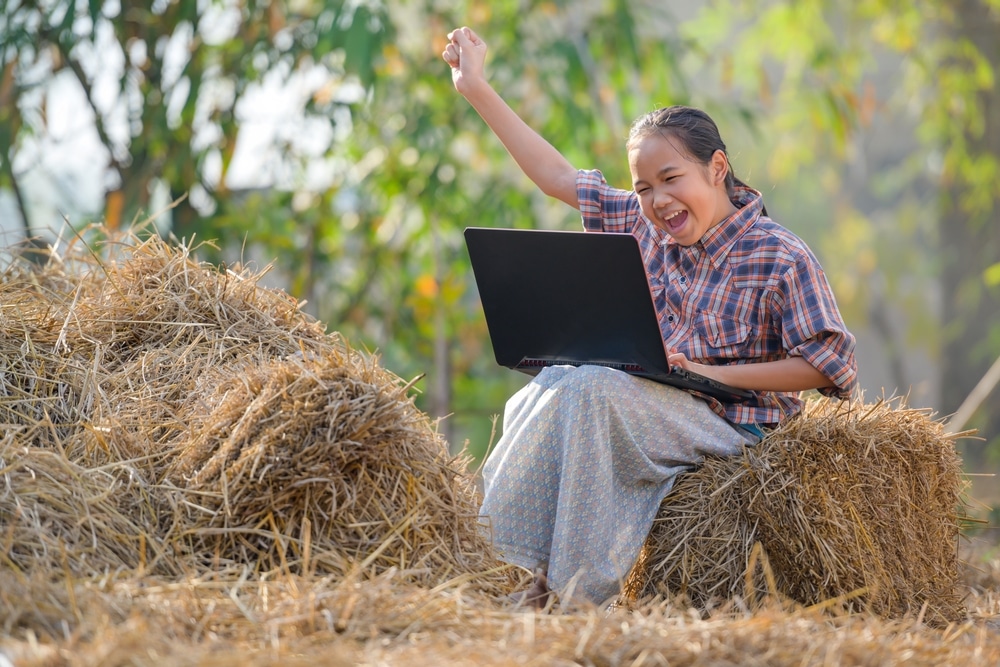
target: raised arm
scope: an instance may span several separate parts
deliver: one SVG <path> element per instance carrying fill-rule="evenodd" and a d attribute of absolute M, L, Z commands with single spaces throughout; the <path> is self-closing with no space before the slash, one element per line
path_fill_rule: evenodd
<path fill-rule="evenodd" d="M 485 42 L 469 28 L 463 27 L 448 33 L 450 42 L 442 54 L 445 61 L 450 65 L 455 88 L 475 109 L 509 152 L 523 172 L 547 195 L 557 198 L 578 209 L 579 205 L 576 189 L 577 171 L 558 150 L 525 123 L 501 97 L 486 80 L 483 67 L 487 49 Z"/>

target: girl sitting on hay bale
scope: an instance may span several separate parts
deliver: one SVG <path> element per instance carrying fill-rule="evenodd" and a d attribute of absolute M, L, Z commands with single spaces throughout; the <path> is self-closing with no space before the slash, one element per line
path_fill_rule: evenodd
<path fill-rule="evenodd" d="M 855 338 L 847 331 L 820 265 L 803 241 L 767 217 L 760 194 L 735 179 L 715 123 L 702 111 L 685 107 L 663 108 L 636 120 L 626 146 L 635 191 L 610 188 L 599 171 L 579 171 L 517 116 L 483 77 L 486 44 L 468 27 L 451 32 L 443 57 L 451 67 L 455 89 L 473 105 L 525 173 L 545 192 L 581 210 L 586 230 L 631 233 L 640 244 L 670 363 L 757 394 L 741 404 L 727 404 L 596 365 L 545 369 L 506 403 L 502 436 L 484 468 L 485 495 L 481 512 L 488 519 L 501 559 L 536 572 L 534 584 L 515 599 L 542 608 L 555 590 L 564 601 L 572 595 L 598 603 L 614 598 L 641 549 L 659 506 L 678 474 L 701 462 L 706 455 L 734 456 L 803 407 L 797 392 L 814 388 L 829 396 L 848 398 L 856 385 Z"/>

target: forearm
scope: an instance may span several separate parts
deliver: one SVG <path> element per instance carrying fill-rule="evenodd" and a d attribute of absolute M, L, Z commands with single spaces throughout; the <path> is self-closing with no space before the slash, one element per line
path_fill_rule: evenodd
<path fill-rule="evenodd" d="M 525 123 L 489 84 L 483 72 L 483 67 L 487 48 L 485 42 L 469 28 L 463 27 L 448 33 L 449 42 L 442 55 L 451 68 L 453 81 L 457 91 L 472 105 L 506 148 L 520 168 L 545 194 L 557 198 L 579 210 L 579 202 L 576 190 L 577 171 L 558 150 Z"/>
<path fill-rule="evenodd" d="M 561 153 L 523 121 L 484 79 L 473 83 L 468 81 L 461 92 L 498 138 L 522 170 L 545 194 L 557 198 L 578 209 L 579 205 L 576 189 L 577 170 L 565 158 Z"/>
<path fill-rule="evenodd" d="M 831 380 L 801 357 L 795 356 L 779 360 L 767 362 L 727 365 L 706 365 L 689 363 L 692 370 L 735 387 L 760 391 L 773 391 L 790 392 L 834 386 Z"/>

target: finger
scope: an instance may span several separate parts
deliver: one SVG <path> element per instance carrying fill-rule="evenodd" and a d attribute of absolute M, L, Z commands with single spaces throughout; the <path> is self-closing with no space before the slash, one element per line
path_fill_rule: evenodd
<path fill-rule="evenodd" d="M 469 28 L 465 27 L 454 31 L 451 34 L 452 43 L 456 44 L 461 48 L 477 45 L 473 40 L 473 37 L 478 38 Z"/>
<path fill-rule="evenodd" d="M 470 28 L 466 27 L 463 27 L 463 31 L 465 35 L 473 45 L 478 45 L 483 42 L 480 37 Z"/>

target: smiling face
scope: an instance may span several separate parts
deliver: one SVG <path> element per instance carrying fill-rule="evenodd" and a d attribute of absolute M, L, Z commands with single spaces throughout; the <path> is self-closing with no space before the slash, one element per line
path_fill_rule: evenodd
<path fill-rule="evenodd" d="M 700 240 L 706 232 L 736 211 L 726 192 L 725 179 L 728 169 L 728 161 L 723 151 L 717 149 L 707 165 L 701 164 L 684 151 L 679 141 L 660 132 L 652 132 L 631 144 L 628 154 L 634 189 L 638 196 L 642 211 L 652 223 L 682 245 L 689 246 Z"/>

